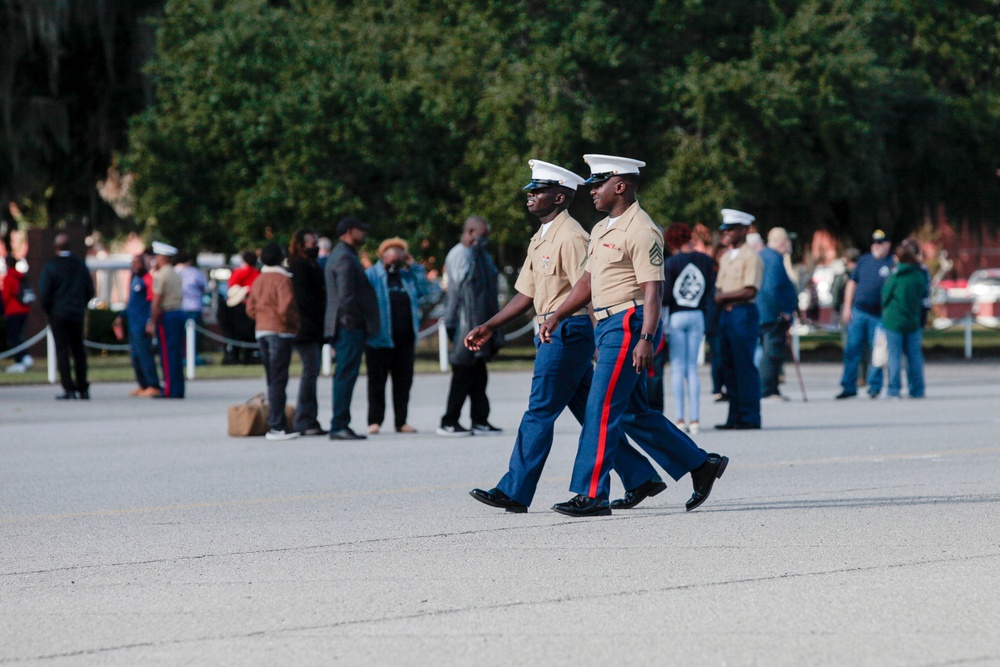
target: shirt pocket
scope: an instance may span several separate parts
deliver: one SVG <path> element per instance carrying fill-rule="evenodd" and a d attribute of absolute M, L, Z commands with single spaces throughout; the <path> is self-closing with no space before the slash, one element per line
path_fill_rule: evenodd
<path fill-rule="evenodd" d="M 624 251 L 621 248 L 604 246 L 600 250 L 600 258 L 607 264 L 617 264 L 624 261 L 625 257 Z"/>

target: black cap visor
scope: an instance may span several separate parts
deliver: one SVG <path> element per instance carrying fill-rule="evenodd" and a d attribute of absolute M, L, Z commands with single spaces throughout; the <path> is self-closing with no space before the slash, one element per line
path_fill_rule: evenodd
<path fill-rule="evenodd" d="M 522 189 L 525 191 L 529 191 L 548 188 L 562 185 L 561 181 L 538 179 L 534 179 Z"/>
<path fill-rule="evenodd" d="M 594 185 L 602 183 L 608 180 L 617 174 L 614 172 L 603 172 L 593 174 L 586 180 L 584 182 L 585 185 Z"/>

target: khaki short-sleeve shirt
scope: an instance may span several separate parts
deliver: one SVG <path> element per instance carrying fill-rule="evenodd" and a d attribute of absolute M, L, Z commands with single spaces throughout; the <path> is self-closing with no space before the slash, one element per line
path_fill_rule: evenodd
<path fill-rule="evenodd" d="M 744 243 L 737 251 L 728 250 L 721 257 L 716 283 L 717 289 L 723 292 L 735 291 L 747 287 L 752 287 L 759 291 L 762 283 L 764 266 L 763 261 L 755 251 Z"/>
<path fill-rule="evenodd" d="M 643 282 L 664 281 L 664 238 L 662 229 L 635 202 L 615 222 L 611 229 L 607 228 L 609 217 L 603 220 L 592 230 L 586 267 L 591 275 L 592 301 L 595 309 L 606 308 L 634 299 L 641 300 L 644 295 L 639 285 Z"/>
<path fill-rule="evenodd" d="M 183 284 L 180 276 L 169 264 L 156 271 L 153 277 L 153 289 L 154 293 L 161 296 L 160 306 L 163 311 L 181 310 Z"/>
<path fill-rule="evenodd" d="M 533 300 L 536 314 L 547 314 L 555 311 L 562 303 L 583 273 L 587 250 L 588 234 L 567 211 L 562 211 L 551 223 L 543 237 L 539 228 L 530 240 L 527 255 L 514 287 L 517 291 Z"/>

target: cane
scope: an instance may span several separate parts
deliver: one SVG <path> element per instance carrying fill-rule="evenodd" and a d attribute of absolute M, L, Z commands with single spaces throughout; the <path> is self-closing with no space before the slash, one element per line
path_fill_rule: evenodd
<path fill-rule="evenodd" d="M 786 337 L 798 380 L 804 403 L 808 401 L 806 391 L 799 364 L 798 355 L 795 348 L 792 343 L 792 337 L 790 327 L 786 332 Z"/>

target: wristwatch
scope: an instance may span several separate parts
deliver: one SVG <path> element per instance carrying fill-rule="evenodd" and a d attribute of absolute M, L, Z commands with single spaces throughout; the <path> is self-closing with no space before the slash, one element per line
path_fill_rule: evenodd
<path fill-rule="evenodd" d="M 640 339 L 648 342 L 652 344 L 654 340 L 654 335 L 652 334 L 647 333 L 643 333 L 641 334 L 640 335 Z"/>

